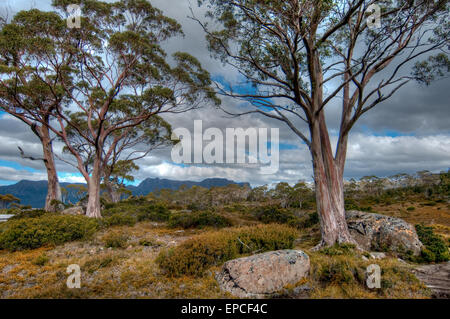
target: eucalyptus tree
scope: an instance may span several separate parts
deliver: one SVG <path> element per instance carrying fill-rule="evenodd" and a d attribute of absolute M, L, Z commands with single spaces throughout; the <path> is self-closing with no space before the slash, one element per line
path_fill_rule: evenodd
<path fill-rule="evenodd" d="M 284 122 L 309 149 L 312 157 L 317 207 L 320 218 L 322 240 L 317 247 L 354 241 L 349 233 L 345 218 L 343 184 L 343 179 L 349 133 L 361 116 L 388 99 L 409 82 L 415 80 L 427 84 L 448 72 L 450 63 L 448 58 L 449 42 L 449 0 L 287 0 L 199 0 L 200 5 L 208 3 L 208 16 L 214 20 L 213 26 L 193 16 L 204 28 L 211 52 L 226 65 L 236 69 L 248 83 L 243 86 L 216 85 L 222 94 L 249 101 L 249 109 L 238 114 L 225 110 L 232 115 L 259 114 Z M 324 111 L 331 104 L 340 106 L 340 122 L 335 153 L 333 149 Z"/>
<path fill-rule="evenodd" d="M 158 115 L 153 115 L 138 125 L 127 127 L 121 130 L 116 130 L 105 139 L 101 161 L 102 173 L 102 186 L 107 195 L 106 199 L 114 203 L 119 201 L 121 197 L 121 193 L 126 193 L 125 182 L 134 182 L 133 172 L 138 170 L 139 166 L 134 162 L 149 155 L 151 151 L 173 145 L 176 141 L 172 141 L 172 130 L 171 125 Z M 85 135 L 89 135 L 89 126 L 85 118 L 84 112 L 72 113 L 70 119 L 74 126 L 70 126 L 66 128 L 67 139 L 83 160 L 85 170 L 90 174 L 93 166 L 96 151 L 95 146 L 85 139 L 80 133 L 81 131 Z M 110 109 L 111 116 L 114 112 L 125 112 L 120 106 L 121 100 L 114 103 Z M 92 127 L 98 130 L 98 121 L 92 121 Z M 67 153 L 71 153 L 67 145 L 63 151 Z M 69 161 L 59 158 L 73 166 L 77 166 Z"/>
<path fill-rule="evenodd" d="M 43 154 L 42 158 L 33 158 L 26 155 L 26 150 L 19 149 L 22 157 L 34 160 L 42 160 L 46 168 L 48 179 L 48 186 L 45 204 L 45 210 L 54 211 L 57 207 L 54 203 L 61 200 L 61 191 L 58 179 L 53 151 L 53 139 L 49 125 L 53 114 L 60 103 L 64 103 L 64 94 L 57 80 L 57 74 L 45 65 L 51 62 L 47 59 L 48 51 L 57 50 L 56 44 L 61 36 L 59 31 L 54 31 L 61 26 L 54 13 L 48 13 L 33 10 L 26 12 L 20 12 L 8 23 L 3 24 L 0 33 L 0 108 L 29 126 L 32 131 L 39 139 L 42 145 Z"/>
<path fill-rule="evenodd" d="M 115 2 L 108 2 L 89 0 L 53 0 L 54 11 L 50 13 L 37 10 L 18 13 L 26 17 L 28 24 L 37 23 L 48 26 L 46 32 L 52 36 L 25 34 L 32 40 L 38 42 L 42 40 L 42 55 L 34 56 L 34 60 L 39 60 L 39 67 L 32 69 L 33 74 L 45 88 L 51 91 L 52 95 L 60 100 L 67 97 L 68 102 L 55 104 L 54 119 L 47 125 L 53 133 L 64 142 L 66 148 L 75 159 L 78 169 L 87 182 L 88 196 L 86 216 L 100 218 L 100 184 L 104 172 L 105 158 L 110 157 L 116 146 L 112 142 L 106 150 L 107 141 L 115 135 L 125 136 L 130 128 L 137 127 L 155 115 L 165 113 L 180 113 L 201 106 L 205 103 L 219 103 L 210 87 L 211 83 L 209 73 L 202 68 L 198 60 L 184 52 L 174 53 L 170 59 L 160 45 L 169 38 L 182 35 L 181 26 L 174 20 L 163 15 L 161 11 L 144 0 L 123 0 Z M 73 144 L 69 136 L 70 130 L 76 130 L 80 138 L 90 145 L 93 152 L 88 169 L 81 150 L 77 149 L 78 143 Z M 75 3 L 81 7 L 81 21 L 80 28 L 69 28 L 67 21 L 70 17 L 67 8 Z M 87 130 L 80 126 L 80 122 L 76 120 L 81 115 L 87 126 Z M 49 74 L 58 85 L 58 91 L 50 84 Z"/>

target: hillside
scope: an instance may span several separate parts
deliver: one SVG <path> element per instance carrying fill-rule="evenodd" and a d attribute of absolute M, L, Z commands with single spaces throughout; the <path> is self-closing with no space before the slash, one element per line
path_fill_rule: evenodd
<path fill-rule="evenodd" d="M 144 195 L 162 189 L 167 189 L 178 190 L 182 185 L 186 185 L 189 188 L 196 186 L 200 186 L 206 188 L 225 186 L 232 184 L 245 185 L 249 183 L 237 183 L 228 179 L 218 178 L 210 178 L 199 182 L 191 181 L 183 181 L 155 178 L 147 178 L 137 186 L 131 186 L 127 187 L 132 191 L 132 194 L 136 196 Z M 47 181 L 34 181 L 22 180 L 15 184 L 4 186 L 0 186 L 0 194 L 11 194 L 20 199 L 22 205 L 29 205 L 35 208 L 42 208 L 45 204 L 45 199 L 47 192 Z M 66 188 L 68 191 L 66 202 L 78 202 L 78 197 L 75 192 L 77 191 L 66 187 L 71 183 L 61 183 L 61 187 Z"/>

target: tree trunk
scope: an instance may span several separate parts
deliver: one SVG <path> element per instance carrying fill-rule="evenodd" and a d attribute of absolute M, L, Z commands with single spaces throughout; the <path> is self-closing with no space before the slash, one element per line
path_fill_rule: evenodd
<path fill-rule="evenodd" d="M 53 202 L 55 201 L 62 202 L 61 190 L 56 170 L 53 151 L 51 137 L 50 139 L 49 129 L 44 124 L 40 129 L 40 138 L 42 143 L 43 151 L 44 163 L 47 171 L 48 179 L 48 189 L 45 204 L 45 210 L 52 212 L 58 211 L 58 205 Z"/>
<path fill-rule="evenodd" d="M 111 203 L 118 203 L 120 200 L 120 195 L 116 188 L 116 185 L 110 181 L 105 176 L 104 183 L 110 202 L 111 200 Z"/>
<path fill-rule="evenodd" d="M 343 178 L 343 169 L 337 165 L 333 157 L 328 135 L 323 122 L 312 126 L 311 129 L 311 152 L 313 160 L 313 165 L 316 195 L 317 210 L 320 222 L 322 239 L 316 249 L 325 246 L 331 246 L 335 244 L 348 243 L 357 244 L 351 236 L 348 229 L 345 216 Z"/>
<path fill-rule="evenodd" d="M 94 160 L 94 165 L 92 173 L 88 181 L 88 202 L 86 210 L 86 216 L 94 218 L 101 218 L 100 193 L 100 183 L 101 175 L 100 164 L 98 159 Z"/>

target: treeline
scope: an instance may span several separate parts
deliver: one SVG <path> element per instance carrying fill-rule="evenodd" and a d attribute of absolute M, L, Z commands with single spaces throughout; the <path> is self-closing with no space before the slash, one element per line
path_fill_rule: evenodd
<path fill-rule="evenodd" d="M 247 202 L 252 203 L 258 202 L 267 205 L 274 205 L 284 208 L 297 208 L 306 210 L 315 209 L 315 193 L 313 184 L 300 181 L 292 186 L 285 182 L 278 183 L 272 187 L 265 185 L 252 188 L 247 186 L 231 185 L 220 187 L 214 187 L 209 189 L 197 186 L 191 188 L 183 187 L 178 190 L 163 189 L 148 195 L 148 199 L 163 202 L 168 205 L 173 205 L 194 210 L 199 210 L 224 205 Z M 421 171 L 414 174 L 398 174 L 388 177 L 366 176 L 358 180 L 352 179 L 346 182 L 344 188 L 345 199 L 347 208 L 359 208 L 353 203 L 357 202 L 379 203 L 383 202 L 388 204 L 408 196 L 417 195 L 427 198 L 447 199 L 450 195 L 450 171 L 437 174 L 426 171 Z"/>

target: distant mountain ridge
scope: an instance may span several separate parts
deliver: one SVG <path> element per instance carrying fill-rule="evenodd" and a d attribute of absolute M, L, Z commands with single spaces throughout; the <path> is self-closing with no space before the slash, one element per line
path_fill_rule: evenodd
<path fill-rule="evenodd" d="M 167 189 L 178 190 L 183 184 L 189 188 L 193 186 L 200 186 L 206 188 L 226 186 L 232 184 L 237 184 L 241 186 L 248 185 L 250 183 L 239 183 L 223 178 L 209 178 L 199 182 L 191 181 L 183 181 L 155 178 L 147 178 L 141 182 L 138 186 L 130 186 L 126 187 L 136 196 L 144 195 L 162 189 Z M 35 208 L 43 208 L 45 204 L 45 200 L 47 193 L 47 181 L 34 181 L 22 180 L 17 183 L 12 185 L 0 186 L 0 194 L 11 194 L 20 199 L 22 205 L 29 205 Z M 68 189 L 67 201 L 73 202 L 77 202 L 76 191 L 67 188 L 68 185 L 77 183 L 61 183 L 61 187 Z"/>

